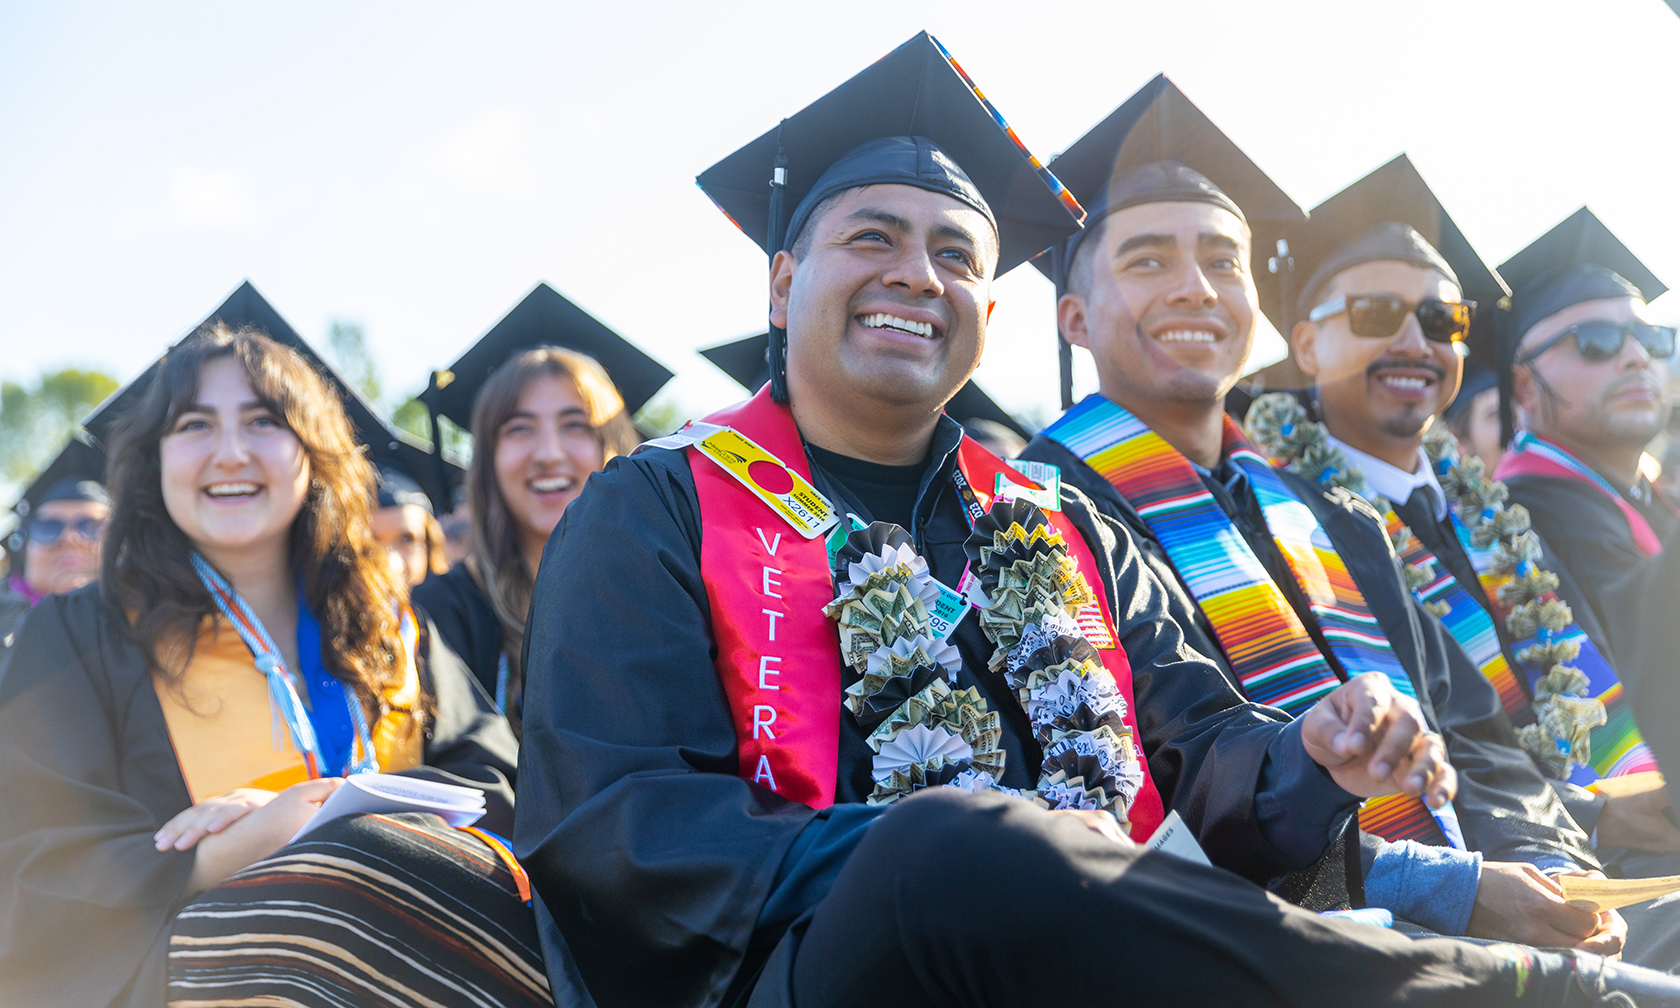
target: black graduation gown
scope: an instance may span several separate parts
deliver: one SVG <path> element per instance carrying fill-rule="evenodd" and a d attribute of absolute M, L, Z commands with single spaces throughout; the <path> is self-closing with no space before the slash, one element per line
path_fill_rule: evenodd
<path fill-rule="evenodd" d="M 502 628 L 491 601 L 463 563 L 459 562 L 442 575 L 432 575 L 412 590 L 412 600 L 431 620 L 443 642 L 463 661 L 489 696 L 495 698 L 503 652 Z"/>
<path fill-rule="evenodd" d="M 1420 543 L 1434 555 L 1485 610 L 1493 611 L 1471 560 L 1449 518 L 1437 519 L 1429 506 L 1420 499 L 1404 502 L 1394 502 L 1396 514 L 1417 537 Z M 1540 534 L 1542 567 L 1557 574 L 1560 580 L 1558 592 L 1576 611 L 1576 623 L 1600 649 L 1608 662 L 1614 660 L 1595 611 L 1589 607 L 1578 607 L 1573 600 L 1584 597 L 1567 566 L 1559 562 L 1544 536 Z M 1603 798 L 1583 788 L 1562 782 L 1551 782 L 1571 816 L 1582 829 L 1590 834 L 1603 807 Z M 1496 615 L 1492 618 L 1506 659 L 1527 694 L 1532 698 L 1526 674 L 1515 658 L 1510 637 L 1501 620 Z M 1512 719 L 1515 724 L 1533 724 L 1534 716 L 1530 710 Z"/>
<path fill-rule="evenodd" d="M 842 715 L 836 804 L 822 811 L 791 802 L 738 776 L 736 734 L 717 673 L 700 562 L 701 529 L 693 477 L 682 452 L 655 449 L 612 460 L 571 507 L 546 548 L 526 642 L 529 676 L 515 849 L 532 876 L 545 955 L 558 1004 L 703 1006 L 731 1003 L 747 992 L 789 925 L 819 902 L 867 827 L 885 810 L 868 805 L 870 751 L 854 722 Z M 1356 804 L 1310 760 L 1280 711 L 1243 702 L 1215 664 L 1190 649 L 1166 613 L 1164 593 L 1123 530 L 1092 512 L 1082 494 L 1065 494 L 1067 514 L 1089 539 L 1101 570 L 1091 580 L 1108 594 L 1133 672 L 1139 740 L 1164 801 L 1182 814 L 1216 865 L 1264 881 L 1319 859 Z M 916 547 L 939 579 L 955 585 L 965 565 L 968 524 L 950 480 L 961 428 L 942 419 L 917 499 Z M 1033 787 L 1039 755 L 1023 713 L 985 663 L 992 650 L 971 613 L 952 635 L 964 663 L 957 686 L 978 688 L 1002 715 L 1008 786 Z M 846 511 L 863 506 L 827 473 L 813 466 L 815 485 Z M 952 865 L 952 885 L 980 866 Z"/>
<path fill-rule="evenodd" d="M 1631 610 L 1623 602 L 1639 603 L 1622 586 L 1643 584 L 1661 564 L 1647 559 L 1637 547 L 1622 511 L 1595 487 L 1556 477 L 1528 475 L 1506 479 L 1511 501 L 1522 504 L 1529 512 L 1531 524 L 1548 550 L 1549 568 L 1560 576 L 1559 596 L 1573 608 L 1577 622 L 1616 669 L 1625 685 L 1640 674 L 1641 664 L 1616 658 L 1642 647 L 1640 637 L 1644 627 L 1625 618 Z M 1675 543 L 1680 521 L 1662 502 L 1623 498 L 1647 520 L 1663 544 Z M 1626 627 L 1626 633 L 1615 633 L 1616 626 Z M 1641 484 L 1654 492 L 1641 476 Z"/>
<path fill-rule="evenodd" d="M 1329 490 L 1289 473 L 1279 473 L 1292 492 L 1308 506 L 1341 555 L 1414 686 L 1427 719 L 1442 734 L 1460 782 L 1456 808 L 1467 845 L 1493 861 L 1523 861 L 1559 857 L 1598 868 L 1587 840 L 1517 741 L 1496 691 L 1448 632 L 1412 595 L 1373 508 L 1346 490 Z M 1040 436 L 1020 457 L 1060 465 L 1064 485 L 1070 482 L 1090 495 L 1100 511 L 1126 524 L 1168 588 L 1174 617 L 1186 627 L 1191 647 L 1218 657 L 1227 674 L 1235 678 L 1212 629 L 1146 524 L 1116 489 L 1063 445 Z M 1335 669 L 1341 670 L 1253 499 L 1246 510 L 1215 480 L 1208 487 L 1255 551 Z"/>
<path fill-rule="evenodd" d="M 141 651 L 128 637 L 123 619 L 103 605 L 96 584 L 44 600 L 28 617 L 0 675 L 0 921 L 0 1005 L 81 1008 L 157 1008 L 164 1003 L 167 947 L 174 917 L 195 861 L 193 852 L 157 852 L 152 834 L 192 803 L 173 751 L 164 715 Z M 484 828 L 500 831 L 511 827 L 516 746 L 507 725 L 461 663 L 427 628 L 419 650 L 421 681 L 437 708 L 424 745 L 425 765 L 408 774 L 486 789 L 489 807 Z"/>

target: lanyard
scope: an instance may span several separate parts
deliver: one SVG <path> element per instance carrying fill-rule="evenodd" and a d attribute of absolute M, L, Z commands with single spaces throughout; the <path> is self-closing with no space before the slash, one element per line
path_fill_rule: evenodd
<path fill-rule="evenodd" d="M 271 702 L 281 713 L 289 729 L 295 747 L 301 755 L 310 778 L 314 779 L 336 772 L 322 766 L 321 746 L 313 724 L 285 667 L 283 659 L 271 636 L 248 604 L 219 573 L 195 551 L 190 555 L 195 569 L 220 610 L 234 626 L 253 655 L 256 668 L 268 681 Z M 346 770 L 353 773 L 377 772 L 379 768 L 365 711 L 349 685 L 340 683 L 360 747 L 359 757 L 354 750 Z"/>

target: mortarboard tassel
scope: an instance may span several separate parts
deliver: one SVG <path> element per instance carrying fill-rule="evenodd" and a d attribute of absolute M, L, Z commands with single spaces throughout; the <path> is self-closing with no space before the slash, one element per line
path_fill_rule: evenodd
<path fill-rule="evenodd" d="M 1057 336 L 1059 367 L 1059 381 L 1061 408 L 1065 411 L 1073 406 L 1073 369 L 1072 348 L 1060 331 L 1058 325 Z M 1062 243 L 1050 249 L 1051 265 L 1051 275 L 1055 280 L 1057 299 L 1066 291 L 1066 265 L 1064 261 L 1066 244 Z"/>
<path fill-rule="evenodd" d="M 788 159 L 782 139 L 782 128 L 779 123 L 777 133 L 777 152 L 770 187 L 769 221 L 766 247 L 775 250 L 784 249 L 786 220 L 785 193 Z M 786 405 L 790 399 L 787 381 L 787 347 L 785 330 L 772 323 L 769 327 L 767 360 L 772 401 Z"/>

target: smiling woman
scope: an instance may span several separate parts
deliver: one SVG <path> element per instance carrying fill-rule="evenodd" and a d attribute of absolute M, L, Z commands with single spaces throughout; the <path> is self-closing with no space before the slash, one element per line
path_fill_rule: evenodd
<path fill-rule="evenodd" d="M 591 475 L 614 457 L 630 453 L 641 440 L 617 388 L 594 357 L 551 345 L 524 350 L 492 371 L 477 396 L 472 413 L 473 457 L 467 478 L 473 525 L 473 551 L 467 560 L 416 588 L 415 601 L 437 621 L 445 640 L 458 651 L 518 731 L 522 689 L 520 658 L 531 591 L 547 539 Z"/>
<path fill-rule="evenodd" d="M 18 636 L 0 697 L 0 891 L 0 1004 L 155 1006 L 164 1000 L 233 1003 L 257 990 L 295 1005 L 389 1003 L 395 996 L 437 1003 L 550 1004 L 519 870 L 495 839 L 450 828 L 435 816 L 355 817 L 328 822 L 297 844 L 290 840 L 349 773 L 380 771 L 484 790 L 489 828 L 509 828 L 516 747 L 507 725 L 427 622 L 413 613 L 369 522 L 373 476 L 338 398 L 301 355 L 253 330 L 231 331 L 216 322 L 173 347 L 111 443 L 112 521 L 99 584 L 42 602 Z M 327 856 L 336 867 L 329 886 L 316 871 Z M 288 909 L 304 903 L 321 912 L 303 917 Z"/>

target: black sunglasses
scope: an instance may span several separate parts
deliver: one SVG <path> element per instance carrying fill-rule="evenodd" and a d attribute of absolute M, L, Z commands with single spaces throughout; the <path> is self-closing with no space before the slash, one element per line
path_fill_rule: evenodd
<path fill-rule="evenodd" d="M 27 532 L 28 544 L 46 547 L 56 544 L 67 529 L 71 529 L 83 540 L 89 542 L 97 542 L 108 524 L 107 519 L 85 518 L 72 522 L 56 519 L 42 519 L 31 520 Z"/>
<path fill-rule="evenodd" d="M 1628 336 L 1632 335 L 1653 359 L 1667 359 L 1673 355 L 1676 345 L 1676 328 L 1640 322 L 1618 323 L 1606 321 L 1590 321 L 1569 326 L 1519 357 L 1517 364 L 1530 363 L 1555 345 L 1571 337 L 1575 339 L 1577 352 L 1583 360 L 1596 363 L 1610 360 L 1619 355 Z"/>
<path fill-rule="evenodd" d="M 1475 312 L 1476 301 L 1447 302 L 1434 298 L 1427 298 L 1413 305 L 1393 295 L 1342 295 L 1314 308 L 1307 318 L 1315 324 L 1344 311 L 1348 313 L 1351 332 L 1362 337 L 1387 339 L 1399 332 L 1408 314 L 1415 313 L 1424 336 L 1433 342 L 1446 343 L 1459 342 L 1466 338 Z"/>

